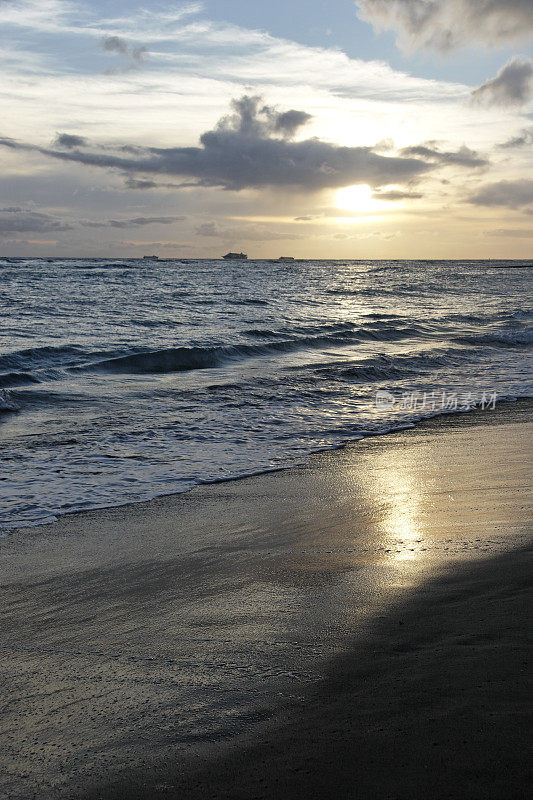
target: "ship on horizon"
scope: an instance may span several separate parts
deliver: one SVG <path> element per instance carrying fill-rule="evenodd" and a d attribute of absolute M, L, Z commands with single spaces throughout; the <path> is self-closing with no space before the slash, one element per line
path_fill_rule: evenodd
<path fill-rule="evenodd" d="M 248 259 L 248 255 L 242 252 L 238 253 L 234 252 L 230 252 L 221 257 L 225 260 L 246 260 Z"/>

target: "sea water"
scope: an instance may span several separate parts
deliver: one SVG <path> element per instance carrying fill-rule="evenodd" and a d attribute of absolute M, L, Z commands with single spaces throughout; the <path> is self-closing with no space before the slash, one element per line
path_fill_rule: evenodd
<path fill-rule="evenodd" d="M 48 522 L 67 512 L 123 504 L 190 489 L 193 485 L 294 465 L 313 452 L 408 425 L 435 414 L 471 410 L 475 404 L 532 396 L 531 307 L 533 262 L 433 261 L 365 261 L 227 262 L 212 260 L 115 260 L 81 259 L 1 259 L 0 273 L 0 530 Z"/>

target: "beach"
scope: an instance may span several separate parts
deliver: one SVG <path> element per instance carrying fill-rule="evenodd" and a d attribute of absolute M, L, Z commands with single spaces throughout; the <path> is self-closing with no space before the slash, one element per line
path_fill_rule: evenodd
<path fill-rule="evenodd" d="M 239 480 L 199 486 L 186 493 L 135 504 L 68 515 L 50 525 L 18 530 L 0 540 L 2 608 L 1 654 L 6 692 L 0 722 L 4 745 L 2 793 L 9 798 L 296 797 L 469 797 L 518 798 L 527 796 L 528 646 L 531 596 L 526 593 L 531 534 L 530 496 L 532 404 L 521 400 L 489 410 L 443 417 L 313 456 L 301 466 Z"/>
<path fill-rule="evenodd" d="M 0 196 L 0 800 L 522 800 L 533 796 L 531 645 L 533 406 L 533 160 L 533 0 L 325 0 L 127 3 L 0 0 L 4 171 Z"/>

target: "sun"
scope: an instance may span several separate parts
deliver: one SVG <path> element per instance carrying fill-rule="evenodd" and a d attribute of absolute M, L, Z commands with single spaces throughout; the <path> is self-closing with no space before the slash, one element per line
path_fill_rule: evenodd
<path fill-rule="evenodd" d="M 335 203 L 337 208 L 354 212 L 363 212 L 374 211 L 384 205 L 378 200 L 373 197 L 373 192 L 371 188 L 368 184 L 360 184 L 344 187 L 338 190 L 336 194 Z"/>

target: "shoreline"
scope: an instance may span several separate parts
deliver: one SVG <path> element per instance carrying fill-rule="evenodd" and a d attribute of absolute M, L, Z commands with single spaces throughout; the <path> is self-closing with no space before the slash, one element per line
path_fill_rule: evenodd
<path fill-rule="evenodd" d="M 326 751 L 335 763 L 335 744 L 348 758 L 346 726 L 358 731 L 363 706 L 376 746 L 397 744 L 401 722 L 387 705 L 404 679 L 424 686 L 436 719 L 446 719 L 439 675 L 431 668 L 432 659 L 467 653 L 479 664 L 498 653 L 498 629 L 507 637 L 501 664 L 515 681 L 516 652 L 523 652 L 518 630 L 530 608 L 515 605 L 524 600 L 520 554 L 532 539 L 529 495 L 533 404 L 517 402 L 484 413 L 435 417 L 413 427 L 317 454 L 298 467 L 233 481 L 195 487 L 189 492 L 112 509 L 71 513 L 51 525 L 20 530 L 0 540 L 0 589 L 4 608 L 1 650 L 8 699 L 0 719 L 5 746 L 4 794 L 16 800 L 36 794 L 39 798 L 174 797 L 197 799 L 197 784 L 212 798 L 270 796 L 283 784 L 286 797 L 325 797 L 309 764 L 296 771 L 302 753 L 296 727 L 316 738 L 316 759 Z M 495 694 L 495 730 L 511 716 L 517 731 L 525 696 L 520 682 L 517 696 L 500 706 Z M 420 745 L 431 711 L 409 722 L 407 738 Z M 471 640 L 461 646 L 452 630 L 462 622 L 471 628 Z M 443 572 L 455 584 L 447 603 L 439 601 Z M 419 629 L 399 624 L 398 615 L 411 603 L 417 608 L 409 617 Z M 478 612 L 487 609 L 483 628 L 469 610 L 468 598 L 475 595 Z M 369 788 L 378 775 L 352 752 L 359 773 L 368 774 Z M 238 790 L 235 779 L 248 752 L 251 766 Z M 478 702 L 474 685 L 465 684 L 461 703 Z M 341 765 L 335 772 L 346 777 L 346 798 L 354 776 Z M 354 670 L 354 654 L 365 651 L 365 668 Z M 462 798 L 460 781 L 445 797 Z M 438 626 L 430 626 L 429 609 L 440 615 Z M 482 723 L 458 714 L 467 728 Z M 486 797 L 498 797 L 481 778 Z M 485 569 L 491 574 L 481 581 L 475 575 Z M 450 637 L 439 635 L 442 625 L 450 628 Z M 309 783 L 289 777 L 310 774 Z M 423 773 L 414 778 L 428 789 Z"/>
<path fill-rule="evenodd" d="M 502 411 L 517 404 L 519 408 L 533 408 L 533 397 L 526 396 L 509 399 L 498 400 L 494 409 L 484 409 L 478 406 L 466 411 L 445 411 L 433 413 L 412 422 L 401 423 L 383 431 L 357 435 L 352 439 L 347 439 L 342 442 L 311 451 L 300 460 L 290 464 L 268 468 L 213 480 L 199 479 L 197 483 L 184 490 L 158 494 L 151 497 L 137 500 L 129 500 L 117 504 L 97 506 L 85 509 L 77 509 L 54 515 L 53 519 L 48 519 L 28 525 L 22 525 L 0 529 L 0 539 L 10 536 L 18 532 L 28 531 L 55 524 L 65 518 L 81 514 L 128 508 L 140 504 L 148 503 L 158 500 L 187 494 L 201 487 L 235 482 L 260 477 L 266 475 L 293 470 L 305 466 L 309 460 L 320 456 L 326 453 L 334 452 L 355 446 L 363 440 L 392 435 L 400 432 L 417 428 L 439 420 L 444 424 L 448 418 L 456 418 L 464 416 L 491 414 L 497 411 Z"/>

